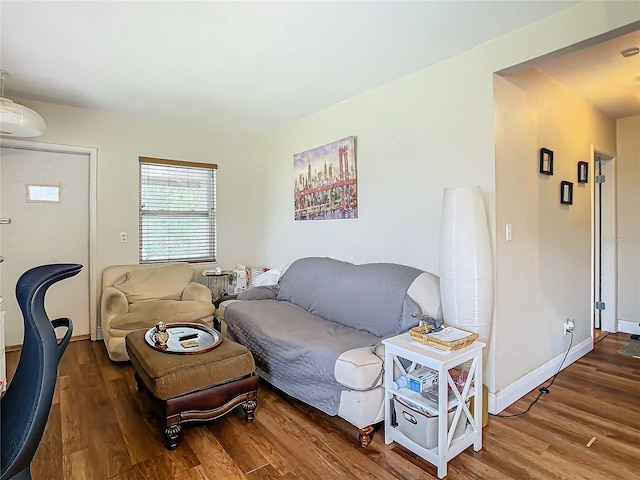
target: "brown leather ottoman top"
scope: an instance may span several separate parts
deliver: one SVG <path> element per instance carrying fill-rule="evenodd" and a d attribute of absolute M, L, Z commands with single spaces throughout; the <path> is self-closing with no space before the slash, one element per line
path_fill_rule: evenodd
<path fill-rule="evenodd" d="M 139 376 L 153 395 L 160 399 L 164 400 L 229 382 L 252 374 L 255 370 L 253 355 L 244 346 L 223 338 L 222 343 L 211 351 L 199 354 L 184 355 L 161 352 L 154 349 L 146 343 L 145 338 L 146 328 L 129 333 L 125 339 L 126 348 L 132 362 Z"/>

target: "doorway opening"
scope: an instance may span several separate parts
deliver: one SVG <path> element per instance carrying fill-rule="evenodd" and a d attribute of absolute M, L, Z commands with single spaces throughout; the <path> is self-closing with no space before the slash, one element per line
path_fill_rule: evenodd
<path fill-rule="evenodd" d="M 593 277 L 592 312 L 594 335 L 594 340 L 603 332 L 617 332 L 617 289 L 616 190 L 615 157 L 600 150 L 596 146 L 591 146 L 594 182 L 593 183 L 592 234 L 593 241 L 592 252 Z"/>

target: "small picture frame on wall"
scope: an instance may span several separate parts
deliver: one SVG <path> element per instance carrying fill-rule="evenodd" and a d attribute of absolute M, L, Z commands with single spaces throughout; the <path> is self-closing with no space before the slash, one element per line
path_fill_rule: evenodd
<path fill-rule="evenodd" d="M 561 183 L 561 187 L 560 191 L 561 195 L 561 204 L 568 205 L 572 205 L 573 189 L 573 182 L 563 181 Z"/>
<path fill-rule="evenodd" d="M 547 175 L 553 175 L 553 160 L 554 152 L 546 148 L 541 148 L 539 156 L 539 173 Z"/>
<path fill-rule="evenodd" d="M 578 175 L 578 183 L 588 183 L 588 163 L 584 161 L 579 161 L 578 164 L 577 177 Z"/>

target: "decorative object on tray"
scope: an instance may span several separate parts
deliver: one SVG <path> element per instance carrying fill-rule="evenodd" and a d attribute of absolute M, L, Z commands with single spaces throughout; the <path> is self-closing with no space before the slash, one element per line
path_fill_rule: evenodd
<path fill-rule="evenodd" d="M 155 327 L 148 330 L 145 335 L 145 340 L 148 345 L 157 350 L 168 353 L 181 354 L 195 354 L 207 352 L 219 346 L 222 341 L 221 335 L 216 331 L 210 327 L 204 324 L 194 323 L 174 323 L 166 324 L 160 322 Z M 167 338 L 161 335 L 163 331 Z"/>
<path fill-rule="evenodd" d="M 430 325 L 422 325 L 410 329 L 409 333 L 413 339 L 423 344 L 447 351 L 458 350 L 471 344 L 479 337 L 479 333 L 471 332 L 447 326 L 440 331 L 431 333 Z"/>
<path fill-rule="evenodd" d="M 420 323 L 420 326 L 425 326 L 425 327 L 429 333 L 432 333 L 440 331 L 444 328 L 444 322 L 427 315 L 414 313 L 410 315 L 415 318 L 419 319 Z"/>
<path fill-rule="evenodd" d="M 165 323 L 161 321 L 156 324 L 153 330 L 152 336 L 152 340 L 154 341 L 156 348 L 163 350 L 167 348 L 167 342 L 169 338 L 169 334 L 167 331 Z"/>

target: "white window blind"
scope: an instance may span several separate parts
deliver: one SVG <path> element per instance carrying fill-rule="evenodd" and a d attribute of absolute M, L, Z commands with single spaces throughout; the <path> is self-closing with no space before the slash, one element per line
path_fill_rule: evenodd
<path fill-rule="evenodd" d="M 216 261 L 216 165 L 193 163 L 140 157 L 140 231 L 139 254 L 141 263 L 177 261 Z"/>

